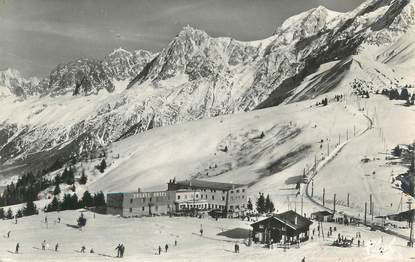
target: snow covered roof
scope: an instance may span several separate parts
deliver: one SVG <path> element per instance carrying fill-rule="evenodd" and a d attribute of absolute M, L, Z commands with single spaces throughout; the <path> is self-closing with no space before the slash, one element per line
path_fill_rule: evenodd
<path fill-rule="evenodd" d="M 256 222 L 250 225 L 253 226 L 259 224 L 263 224 L 267 221 L 272 220 L 276 220 L 286 225 L 295 230 L 301 229 L 305 227 L 307 227 L 312 224 L 312 223 L 313 222 L 306 218 L 291 210 L 288 211 L 283 213 L 277 214 L 273 216 L 260 221 Z"/>

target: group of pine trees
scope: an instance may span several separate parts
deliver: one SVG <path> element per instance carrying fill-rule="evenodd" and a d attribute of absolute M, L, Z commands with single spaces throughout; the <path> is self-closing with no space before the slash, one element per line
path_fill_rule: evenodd
<path fill-rule="evenodd" d="M 273 203 L 268 194 L 265 198 L 263 193 L 259 193 L 259 196 L 256 202 L 256 208 L 257 212 L 261 214 L 268 213 L 273 213 L 275 210 L 274 204 Z"/>
<path fill-rule="evenodd" d="M 38 193 L 44 190 L 53 184 L 53 181 L 46 179 L 43 177 L 38 177 L 29 172 L 18 179 L 16 183 L 11 182 L 6 188 L 3 193 L 0 197 L 0 206 L 5 206 L 18 204 L 36 200 L 38 199 Z"/>
<path fill-rule="evenodd" d="M 13 214 L 13 212 L 10 207 L 7 211 L 7 212 L 2 208 L 0 208 L 0 219 L 12 219 L 16 217 L 19 218 L 25 216 L 29 216 L 33 215 L 38 214 L 38 211 L 36 206 L 33 201 L 28 201 L 24 207 L 22 208 L 24 209 L 20 209 L 15 213 L 17 214 Z"/>
<path fill-rule="evenodd" d="M 85 191 L 82 198 L 78 200 L 78 196 L 75 194 L 65 194 L 62 201 L 61 201 L 55 196 L 50 204 L 47 206 L 45 211 L 48 212 L 68 210 L 75 210 L 80 208 L 89 207 L 103 207 L 106 205 L 105 201 L 105 197 L 102 191 L 96 194 L 92 195 L 89 191 Z"/>
<path fill-rule="evenodd" d="M 381 93 L 386 96 L 391 100 L 404 100 L 406 101 L 408 105 L 414 105 L 415 97 L 415 93 L 411 95 L 410 95 L 407 87 L 404 88 L 403 87 L 400 93 L 399 92 L 397 89 L 383 89 Z"/>

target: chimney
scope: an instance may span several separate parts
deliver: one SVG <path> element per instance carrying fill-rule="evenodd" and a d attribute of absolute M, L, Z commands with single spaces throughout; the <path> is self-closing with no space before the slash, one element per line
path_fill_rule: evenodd
<path fill-rule="evenodd" d="M 141 192 L 141 188 L 138 187 L 137 190 L 138 194 L 139 193 Z"/>
<path fill-rule="evenodd" d="M 296 215 L 294 218 L 294 224 L 297 225 L 298 223 L 298 219 Z"/>

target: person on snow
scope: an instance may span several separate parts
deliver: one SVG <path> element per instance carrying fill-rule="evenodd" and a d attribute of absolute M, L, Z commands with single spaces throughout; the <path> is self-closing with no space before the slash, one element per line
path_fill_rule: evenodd
<path fill-rule="evenodd" d="M 81 248 L 81 253 L 85 253 L 86 248 L 87 247 L 83 246 Z"/>
<path fill-rule="evenodd" d="M 7 234 L 7 238 L 11 237 L 10 236 L 11 231 L 8 231 Z"/>
<path fill-rule="evenodd" d="M 174 245 L 177 246 L 178 242 L 177 243 L 177 239 L 175 239 Z"/>
<path fill-rule="evenodd" d="M 306 261 L 304 256 L 301 261 L 301 262 L 305 262 Z"/>
<path fill-rule="evenodd" d="M 125 248 L 126 247 L 122 244 L 121 243 L 120 252 L 120 257 L 122 258 L 124 254 Z"/>
<path fill-rule="evenodd" d="M 121 244 L 117 244 L 119 245 L 114 249 L 117 250 L 117 257 L 120 257 L 121 251 Z"/>
<path fill-rule="evenodd" d="M 91 248 L 90 253 L 93 254 L 94 252 L 93 248 Z"/>
<path fill-rule="evenodd" d="M 165 247 L 165 252 L 167 253 L 169 246 L 168 248 L 168 244 L 166 244 Z"/>
<path fill-rule="evenodd" d="M 60 244 L 56 243 L 55 248 L 55 252 L 58 252 L 58 249 L 59 245 Z"/>
<path fill-rule="evenodd" d="M 20 246 L 18 242 L 15 249 L 15 253 L 18 253 L 19 251 Z"/>
<path fill-rule="evenodd" d="M 44 240 L 41 244 L 42 251 L 43 250 L 45 250 L 46 245 L 46 241 Z"/>
<path fill-rule="evenodd" d="M 161 255 L 161 251 L 162 249 L 160 245 L 158 248 L 158 254 Z"/>
<path fill-rule="evenodd" d="M 201 227 L 200 232 L 200 236 L 203 236 L 203 229 Z"/>

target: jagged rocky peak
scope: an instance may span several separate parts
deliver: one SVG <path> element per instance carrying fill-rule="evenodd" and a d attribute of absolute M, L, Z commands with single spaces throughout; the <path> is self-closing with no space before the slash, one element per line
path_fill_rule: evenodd
<path fill-rule="evenodd" d="M 146 64 L 152 60 L 156 55 L 146 50 L 136 50 L 131 52 L 122 48 L 117 48 L 105 57 L 102 62 L 105 71 L 109 77 L 118 80 L 123 80 L 128 79 L 134 77 L 139 74 Z"/>
<path fill-rule="evenodd" d="M 83 58 L 63 64 L 58 65 L 50 74 L 49 84 L 45 92 L 53 96 L 66 94 L 79 95 L 87 95 L 96 94 L 101 90 L 105 90 L 111 93 L 114 89 L 114 86 L 104 69 L 101 61 L 94 59 L 87 59 Z"/>
<path fill-rule="evenodd" d="M 165 80 L 181 74 L 187 75 L 190 81 L 206 78 L 216 77 L 224 72 L 229 72 L 231 66 L 235 66 L 239 64 L 245 64 L 251 62 L 260 57 L 259 54 L 264 51 L 266 47 L 271 41 L 270 39 L 248 42 L 237 41 L 229 37 L 211 37 L 205 31 L 196 29 L 188 25 L 185 26 L 161 53 L 152 62 L 148 64 L 138 76 L 131 82 L 129 86 L 135 86 L 140 84 L 147 80 L 156 81 Z"/>
<path fill-rule="evenodd" d="M 284 23 L 275 31 L 275 35 L 282 37 L 285 42 L 295 41 L 300 38 L 304 38 L 312 36 L 322 32 L 322 31 L 333 28 L 340 21 L 344 14 L 330 10 L 322 6 L 308 10 L 297 15 L 291 17 L 284 21 Z"/>
<path fill-rule="evenodd" d="M 39 93 L 38 85 L 40 81 L 37 77 L 32 77 L 27 79 L 23 78 L 18 70 L 9 68 L 8 69 L 0 72 L 0 86 L 1 90 L 0 92 L 0 96 L 4 97 L 7 96 L 12 95 L 23 98 L 30 96 L 35 95 Z"/>

